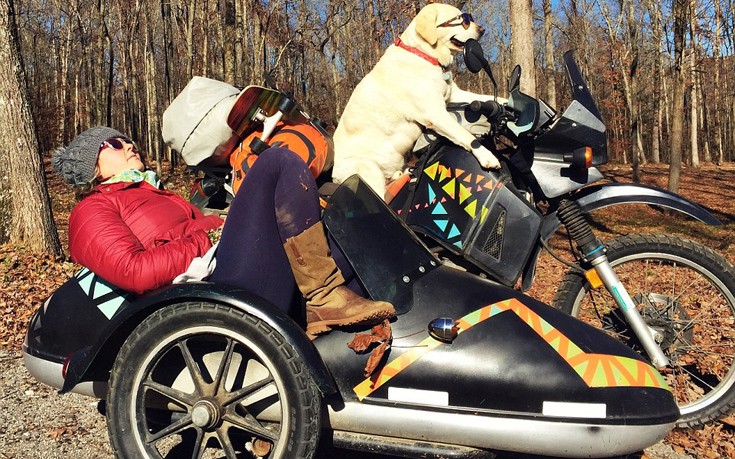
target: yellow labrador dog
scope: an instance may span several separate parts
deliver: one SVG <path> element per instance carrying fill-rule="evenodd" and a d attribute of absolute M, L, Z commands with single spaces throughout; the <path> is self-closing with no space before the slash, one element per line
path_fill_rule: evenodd
<path fill-rule="evenodd" d="M 446 102 L 468 102 L 489 98 L 462 90 L 454 83 L 448 68 L 455 54 L 462 51 L 464 43 L 469 39 L 478 39 L 485 30 L 472 20 L 471 16 L 450 5 L 434 3 L 423 8 L 396 42 L 388 48 L 375 66 L 356 87 L 346 106 L 334 135 L 335 156 L 332 179 L 339 183 L 355 173 L 359 174 L 381 197 L 385 198 L 386 182 L 399 176 L 405 164 L 405 155 L 409 153 L 425 128 L 432 130 L 472 153 L 483 168 L 498 168 L 498 159 L 477 141 L 473 135 L 459 124 L 455 117 L 446 111 Z"/>

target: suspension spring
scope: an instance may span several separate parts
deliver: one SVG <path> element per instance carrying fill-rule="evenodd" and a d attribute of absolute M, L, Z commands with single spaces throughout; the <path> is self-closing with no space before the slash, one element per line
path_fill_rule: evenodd
<path fill-rule="evenodd" d="M 562 224 L 565 226 L 570 236 L 584 257 L 588 259 L 598 251 L 603 249 L 602 243 L 596 238 L 589 223 L 582 212 L 578 203 L 574 201 L 566 200 L 561 201 L 557 210 L 557 215 Z"/>

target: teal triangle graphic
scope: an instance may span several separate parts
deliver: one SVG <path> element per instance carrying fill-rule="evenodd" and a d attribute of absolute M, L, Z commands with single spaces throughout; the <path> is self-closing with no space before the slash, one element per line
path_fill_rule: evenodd
<path fill-rule="evenodd" d="M 80 286 L 87 295 L 89 296 L 90 292 L 91 292 L 92 280 L 95 276 L 91 275 L 86 276 L 80 279 L 78 277 L 78 281 Z"/>
<path fill-rule="evenodd" d="M 445 215 L 448 213 L 447 212 L 444 207 L 441 203 L 437 203 L 437 204 L 432 211 L 432 214 L 435 215 L 439 214 L 440 215 Z"/>
<path fill-rule="evenodd" d="M 124 296 L 119 296 L 106 302 L 99 305 L 98 308 L 108 319 L 111 319 L 118 310 L 125 300 Z"/>
<path fill-rule="evenodd" d="M 448 224 L 448 220 L 434 220 L 434 223 L 440 228 L 442 232 L 445 232 Z"/>
<path fill-rule="evenodd" d="M 430 184 L 427 184 L 427 185 L 429 196 L 428 202 L 433 202 L 436 197 L 436 195 L 433 189 Z"/>
<path fill-rule="evenodd" d="M 461 249 L 462 247 L 462 241 L 460 240 L 452 244 L 454 245 Z"/>
<path fill-rule="evenodd" d="M 113 290 L 107 283 L 100 280 L 96 282 L 94 295 L 94 299 L 100 298 L 100 297 L 113 291 Z"/>
<path fill-rule="evenodd" d="M 460 235 L 460 231 L 458 230 L 457 226 L 453 224 L 452 227 L 452 228 L 448 236 L 448 238 L 452 238 Z"/>

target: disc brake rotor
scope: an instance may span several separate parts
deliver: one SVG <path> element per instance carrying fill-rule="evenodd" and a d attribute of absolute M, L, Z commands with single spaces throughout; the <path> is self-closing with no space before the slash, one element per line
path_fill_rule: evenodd
<path fill-rule="evenodd" d="M 685 309 L 675 300 L 668 296 L 656 293 L 643 294 L 639 293 L 632 298 L 635 304 L 642 306 L 641 314 L 646 323 L 663 337 L 660 345 L 669 358 L 673 359 L 687 352 L 691 345 L 694 333 L 691 318 Z"/>

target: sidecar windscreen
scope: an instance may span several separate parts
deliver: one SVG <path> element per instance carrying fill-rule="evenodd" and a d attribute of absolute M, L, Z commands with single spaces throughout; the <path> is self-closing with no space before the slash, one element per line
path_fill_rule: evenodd
<path fill-rule="evenodd" d="M 353 268 L 360 282 L 374 300 L 382 300 L 391 302 L 399 314 L 409 311 L 412 306 L 412 285 L 421 277 L 440 264 L 431 253 L 370 188 L 356 175 L 346 180 L 335 192 L 330 199 L 325 211 L 323 220 L 331 235 Z"/>

